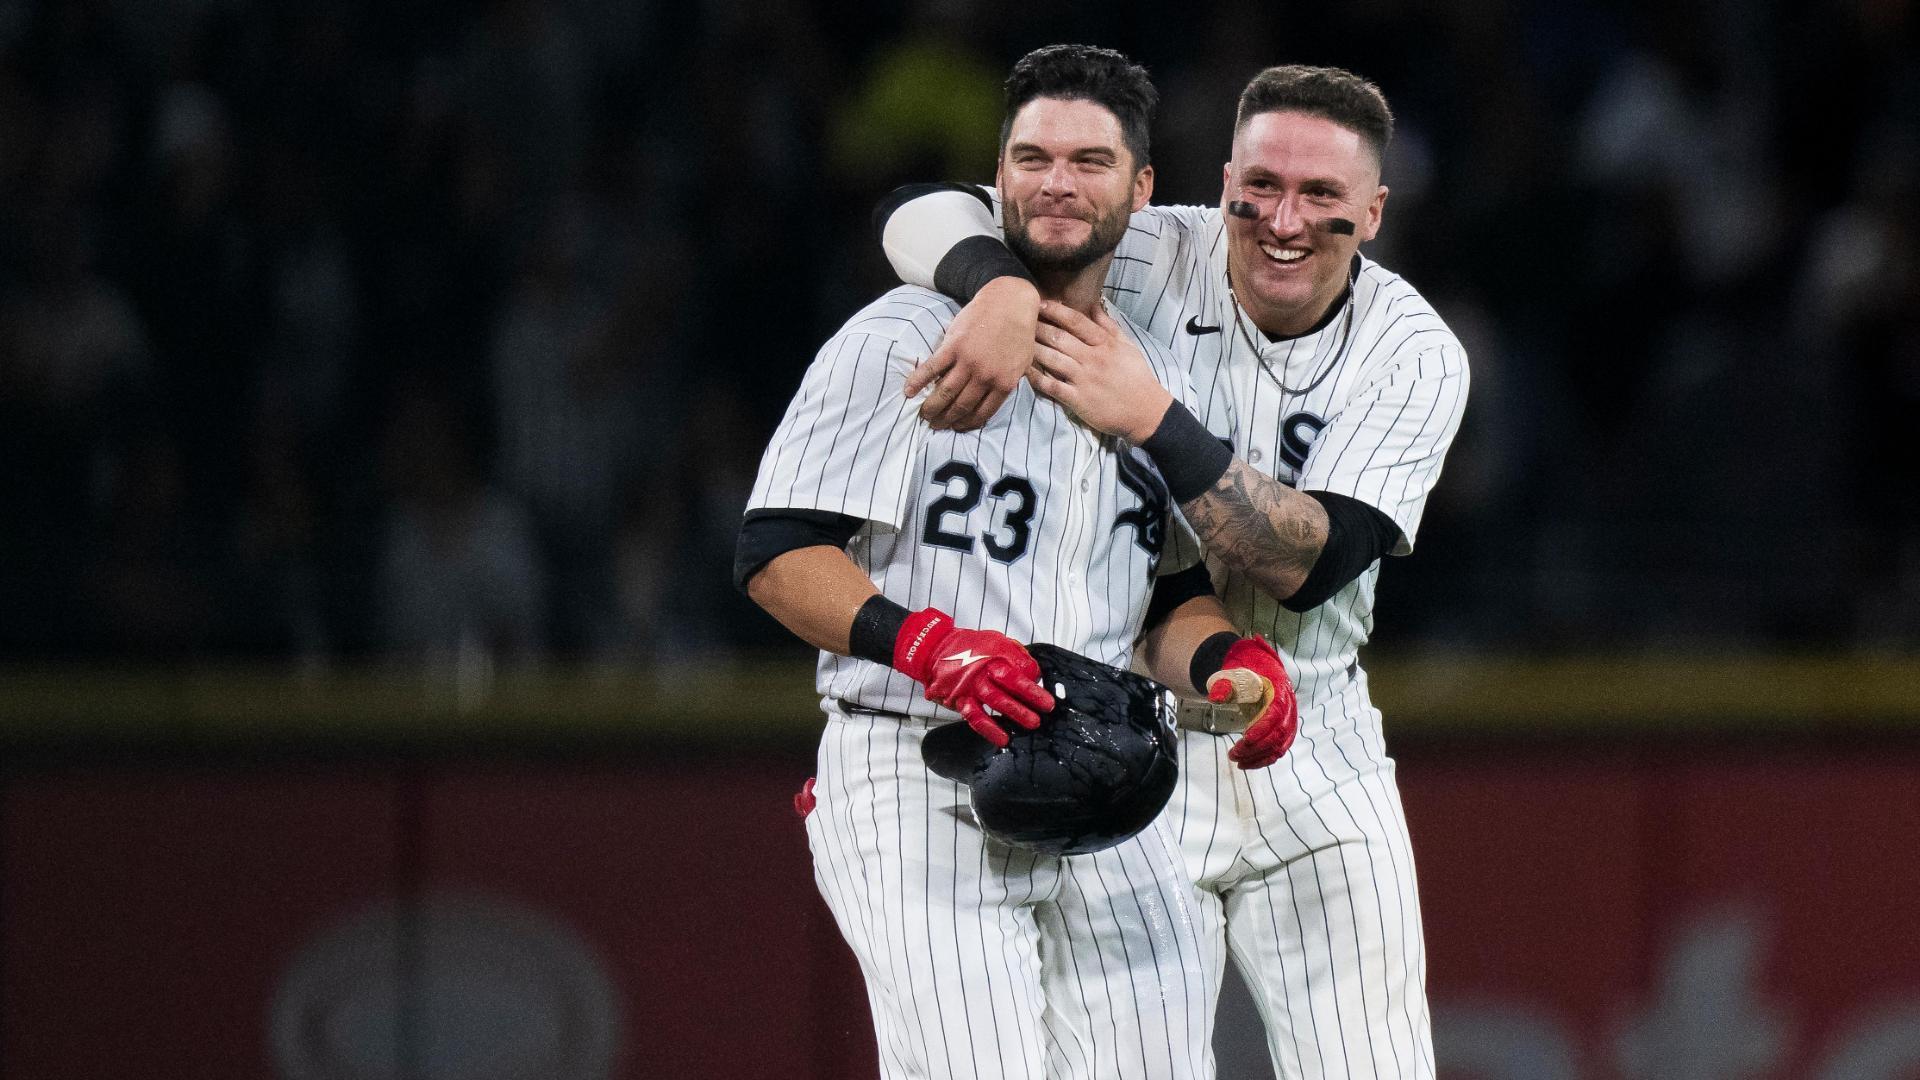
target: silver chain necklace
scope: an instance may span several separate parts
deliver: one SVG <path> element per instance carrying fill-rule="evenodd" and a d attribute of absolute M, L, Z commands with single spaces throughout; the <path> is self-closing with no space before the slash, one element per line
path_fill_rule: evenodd
<path fill-rule="evenodd" d="M 1242 320 L 1241 309 L 1234 291 L 1229 267 L 1227 274 L 1227 285 L 1236 328 L 1262 366 L 1284 394 L 1300 396 L 1310 393 L 1320 385 L 1340 363 L 1351 345 L 1351 329 L 1357 302 L 1356 276 L 1349 272 L 1348 295 L 1343 321 L 1340 348 L 1330 351 L 1330 361 L 1305 387 L 1296 389 L 1288 386 L 1280 372 L 1276 372 Z"/>

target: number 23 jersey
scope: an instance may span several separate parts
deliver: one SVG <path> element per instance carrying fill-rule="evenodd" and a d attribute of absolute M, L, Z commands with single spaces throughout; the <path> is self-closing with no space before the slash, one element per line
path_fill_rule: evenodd
<path fill-rule="evenodd" d="M 819 350 L 765 452 L 747 508 L 820 510 L 863 520 L 846 551 L 888 598 L 912 610 L 932 606 L 950 613 L 961 626 L 998 630 L 1023 643 L 1046 641 L 1125 668 L 1142 625 L 1154 578 L 1199 562 L 1199 546 L 1169 499 L 1165 483 L 1142 450 L 1082 425 L 1063 407 L 1037 394 L 1024 379 L 984 428 L 968 433 L 933 431 L 918 417 L 919 400 L 903 395 L 906 375 L 931 353 L 960 307 L 950 299 L 920 287 L 903 286 L 886 293 L 852 318 Z M 870 661 L 823 652 L 816 677 L 820 694 L 872 709 L 943 719 L 958 715 L 926 701 L 914 680 Z M 1112 312 L 1162 383 L 1185 404 L 1195 396 L 1163 346 L 1147 341 L 1130 320 Z"/>

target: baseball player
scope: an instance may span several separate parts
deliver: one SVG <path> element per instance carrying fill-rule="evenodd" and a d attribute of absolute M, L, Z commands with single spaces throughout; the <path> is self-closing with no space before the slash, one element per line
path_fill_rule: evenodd
<path fill-rule="evenodd" d="M 1006 745 L 1009 723 L 1031 728 L 1054 702 L 1022 642 L 1045 641 L 1123 668 L 1140 639 L 1150 674 L 1223 697 L 1235 681 L 1258 686 L 1243 744 L 1252 761 L 1274 761 L 1292 740 L 1295 714 L 1285 669 L 1269 644 L 1234 632 L 1209 584 L 1196 542 L 1170 508 L 1166 483 L 1145 452 L 1082 424 L 1066 409 L 1024 387 L 977 433 L 932 432 L 902 390 L 910 370 L 928 358 L 960 306 L 926 288 L 900 287 L 860 311 L 819 352 L 764 455 L 740 536 L 736 575 L 756 601 L 822 652 L 817 681 L 827 719 L 806 827 L 820 889 L 864 970 L 884 1077 L 1208 1077 L 1215 972 L 1208 970 L 1186 874 L 1164 817 L 1119 845 L 1086 854 L 1050 855 L 989 840 L 970 819 L 962 785 L 925 767 L 920 747 L 929 730 L 959 716 L 990 744 Z M 1135 346 L 1142 363 L 1192 396 L 1163 347 L 1100 306 L 1101 284 L 1119 238 L 1152 189 L 1146 135 L 1155 94 L 1143 70 L 1110 51 L 1058 45 L 1026 56 L 1009 76 L 997 185 L 1007 238 L 1044 295 Z"/>
<path fill-rule="evenodd" d="M 1184 734 L 1182 781 L 1169 809 L 1193 881 L 1210 950 L 1230 949 L 1265 1019 L 1274 1069 L 1283 1078 L 1434 1076 L 1423 945 L 1412 858 L 1393 767 L 1356 653 L 1369 636 L 1380 557 L 1410 552 L 1422 509 L 1462 415 L 1469 383 L 1466 356 L 1452 332 L 1412 286 L 1356 250 L 1379 230 L 1388 189 L 1379 180 L 1392 117 L 1378 88 L 1340 69 L 1288 66 L 1263 70 L 1242 92 L 1220 208 L 1149 208 L 1135 214 L 1106 280 L 1107 296 L 1185 366 L 1201 398 L 1194 410 L 1170 401 L 1120 339 L 1037 296 L 994 237 L 984 192 L 951 184 L 902 190 L 883 226 L 884 244 L 902 278 L 976 298 L 907 391 L 942 380 L 923 411 L 940 426 L 971 425 L 1034 363 L 1028 382 L 1093 424 L 1136 440 L 1150 451 L 1207 550 L 1207 564 L 1237 628 L 1271 638 L 1289 660 L 1300 701 L 1299 745 L 1275 768 L 1254 774 L 1231 768 L 1237 735 Z"/>

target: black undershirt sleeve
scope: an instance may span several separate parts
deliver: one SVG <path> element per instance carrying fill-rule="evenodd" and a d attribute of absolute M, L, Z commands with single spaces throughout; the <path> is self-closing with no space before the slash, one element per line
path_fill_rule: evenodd
<path fill-rule="evenodd" d="M 1166 620 L 1174 610 L 1195 597 L 1213 594 L 1213 585 L 1205 563 L 1197 563 L 1193 566 L 1155 579 L 1141 632 L 1142 637 Z"/>
<path fill-rule="evenodd" d="M 1281 603 L 1286 609 L 1298 613 L 1319 606 L 1392 550 L 1400 536 L 1400 530 L 1386 514 L 1359 500 L 1333 492 L 1305 491 L 1306 495 L 1320 503 L 1327 513 L 1329 524 L 1327 542 L 1300 589 Z"/>
<path fill-rule="evenodd" d="M 773 559 L 789 551 L 811 546 L 827 546 L 842 548 L 865 523 L 862 519 L 836 513 L 805 509 L 752 509 L 746 513 L 738 535 L 733 575 L 735 587 L 744 592 L 751 577 Z"/>

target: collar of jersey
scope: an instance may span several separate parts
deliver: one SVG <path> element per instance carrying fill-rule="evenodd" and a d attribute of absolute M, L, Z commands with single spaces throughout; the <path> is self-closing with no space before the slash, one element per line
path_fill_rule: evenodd
<path fill-rule="evenodd" d="M 1356 251 L 1352 258 L 1349 273 L 1349 284 L 1336 298 L 1312 327 L 1297 334 L 1277 337 L 1270 336 L 1243 314 L 1248 328 L 1267 347 L 1294 342 L 1317 335 L 1328 327 L 1342 311 L 1363 267 L 1363 257 Z M 1227 243 L 1224 220 L 1215 212 L 1222 224 L 1214 268 L 1220 294 L 1230 304 L 1237 306 L 1229 291 L 1226 261 Z"/>

